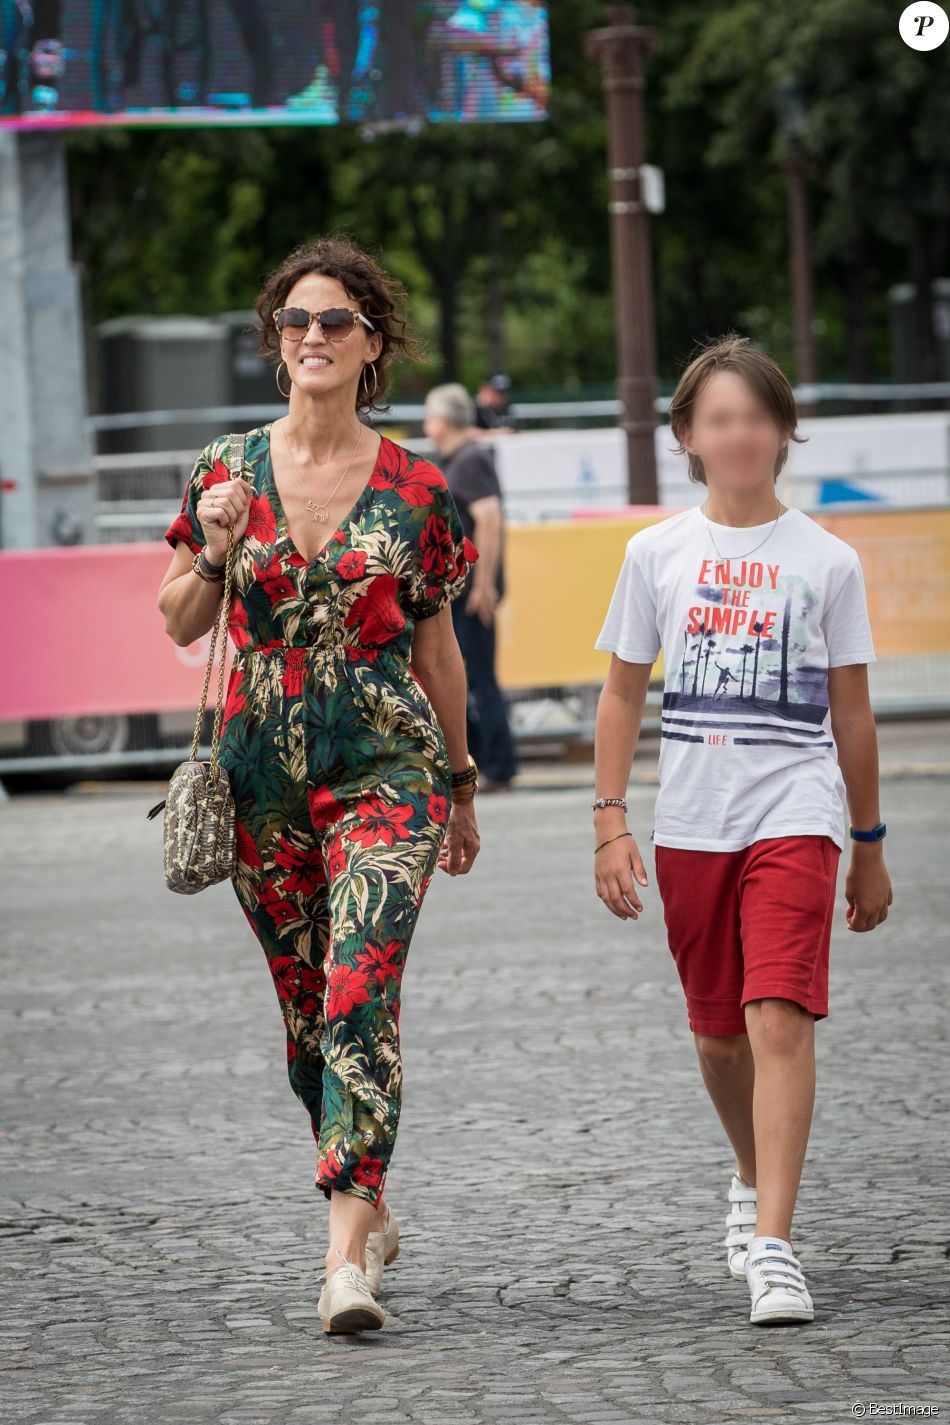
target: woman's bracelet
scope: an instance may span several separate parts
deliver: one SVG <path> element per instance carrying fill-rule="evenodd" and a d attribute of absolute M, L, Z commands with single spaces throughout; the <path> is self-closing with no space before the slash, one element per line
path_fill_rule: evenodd
<path fill-rule="evenodd" d="M 611 806 L 620 806 L 625 812 L 628 809 L 626 799 L 622 797 L 600 797 L 591 804 L 593 810 L 605 808 Z"/>
<path fill-rule="evenodd" d="M 633 835 L 630 831 L 625 831 L 609 838 L 594 848 L 594 854 L 614 840 Z"/>
<path fill-rule="evenodd" d="M 471 783 L 477 784 L 478 769 L 473 757 L 469 753 L 467 766 L 463 771 L 451 773 L 451 786 L 453 790 L 466 787 Z"/>
<path fill-rule="evenodd" d="M 452 773 L 450 779 L 452 800 L 459 803 L 472 801 L 478 789 L 478 769 L 473 757 L 469 754 L 467 767 L 462 771 Z"/>
<path fill-rule="evenodd" d="M 192 565 L 193 571 L 206 582 L 217 583 L 223 583 L 225 578 L 226 566 L 217 566 L 210 563 L 207 559 L 203 549 L 194 555 Z"/>

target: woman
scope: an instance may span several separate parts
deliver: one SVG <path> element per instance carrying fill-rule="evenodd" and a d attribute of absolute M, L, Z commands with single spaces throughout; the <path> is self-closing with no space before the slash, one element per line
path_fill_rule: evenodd
<path fill-rule="evenodd" d="M 669 943 L 681 981 L 702 1078 L 735 1156 L 725 1243 L 727 1270 L 749 1286 L 751 1324 L 813 1321 L 813 1302 L 792 1243 L 792 1224 L 813 1109 L 815 1084 L 814 1024 L 828 1016 L 829 945 L 846 810 L 851 813 L 847 927 L 865 933 L 886 921 L 893 894 L 884 858 L 875 723 L 869 700 L 867 665 L 875 660 L 861 565 L 856 550 L 798 509 L 783 506 L 776 488 L 798 421 L 793 392 L 780 368 L 746 339 L 731 334 L 702 348 L 679 381 L 670 406 L 671 431 L 688 457 L 691 478 L 707 487 L 704 502 L 632 535 L 596 647 L 613 654 L 597 713 L 594 881 L 600 900 L 620 920 L 638 920 L 647 877 L 640 851 L 625 821 L 625 795 L 652 668 L 662 647 L 665 656 L 660 767 L 653 839 L 657 881 Z"/>
<path fill-rule="evenodd" d="M 287 415 L 247 433 L 244 477 L 229 478 L 227 436 L 212 441 L 196 460 L 178 515 L 165 534 L 175 553 L 158 594 L 167 633 L 183 647 L 209 631 L 218 615 L 229 525 L 235 536 L 234 589 L 228 627 L 235 649 L 219 752 L 236 804 L 238 856 L 232 883 L 249 924 L 265 950 L 285 1022 L 290 1083 L 307 1109 L 319 1150 L 315 1185 L 330 1201 L 326 1275 L 318 1306 L 326 1331 L 380 1328 L 385 1316 L 376 1299 L 384 1266 L 398 1251 L 397 1226 L 382 1196 L 400 1114 L 402 1071 L 398 1030 L 401 976 L 423 896 L 436 865 L 451 875 L 468 873 L 480 848 L 473 802 L 477 782 L 465 735 L 466 681 L 449 609 L 479 553 L 465 534 L 444 477 L 434 464 L 374 431 L 361 416 L 382 407 L 392 357 L 417 348 L 397 310 L 405 289 L 346 240 L 326 239 L 295 249 L 268 279 L 257 301 L 261 350 L 277 363 L 277 386 L 290 400 Z"/>

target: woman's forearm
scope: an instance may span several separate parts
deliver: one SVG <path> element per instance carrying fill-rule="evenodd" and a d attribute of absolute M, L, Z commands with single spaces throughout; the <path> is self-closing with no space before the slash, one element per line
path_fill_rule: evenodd
<path fill-rule="evenodd" d="M 212 628 L 219 616 L 223 584 L 206 581 L 190 570 L 170 580 L 161 590 L 158 597 L 158 605 L 165 618 L 165 631 L 177 645 L 185 647 L 197 640 Z"/>
<path fill-rule="evenodd" d="M 420 661 L 417 654 L 413 655 L 412 666 L 424 688 L 435 711 L 443 733 L 450 762 L 453 772 L 465 770 L 468 758 L 467 731 L 467 678 L 462 657 L 454 640 L 445 655 L 435 662 Z"/>

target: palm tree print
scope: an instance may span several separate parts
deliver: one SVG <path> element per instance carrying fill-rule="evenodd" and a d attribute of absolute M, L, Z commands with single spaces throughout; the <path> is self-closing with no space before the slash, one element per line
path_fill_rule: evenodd
<path fill-rule="evenodd" d="M 815 603 L 815 593 L 799 575 L 777 577 L 775 589 L 767 591 L 782 621 L 767 620 L 768 602 L 746 628 L 744 637 L 723 633 L 708 620 L 691 615 L 690 623 L 683 628 L 683 645 L 674 681 L 663 693 L 663 712 L 721 711 L 725 705 L 753 719 L 756 714 L 779 715 L 795 722 L 821 724 L 827 712 L 827 671 L 808 667 L 793 660 L 807 645 L 804 629 L 806 616 Z M 691 595 L 713 607 L 722 607 L 724 595 L 720 585 L 699 585 Z M 703 739 L 699 732 L 687 732 L 688 722 L 664 728 L 664 735 Z M 755 593 L 758 599 L 767 598 L 765 591 Z"/>

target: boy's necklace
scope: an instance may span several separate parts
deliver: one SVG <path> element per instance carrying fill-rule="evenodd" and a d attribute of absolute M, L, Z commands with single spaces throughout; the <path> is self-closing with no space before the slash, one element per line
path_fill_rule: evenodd
<path fill-rule="evenodd" d="M 742 554 L 735 554 L 728 556 L 723 555 L 715 541 L 710 523 L 705 512 L 705 506 L 708 502 L 708 495 L 707 500 L 703 502 L 700 511 L 705 521 L 709 535 L 720 561 L 725 562 L 730 559 L 744 559 L 763 545 L 771 536 L 783 511 L 781 502 L 778 501 L 778 513 L 766 536 L 752 549 Z"/>

